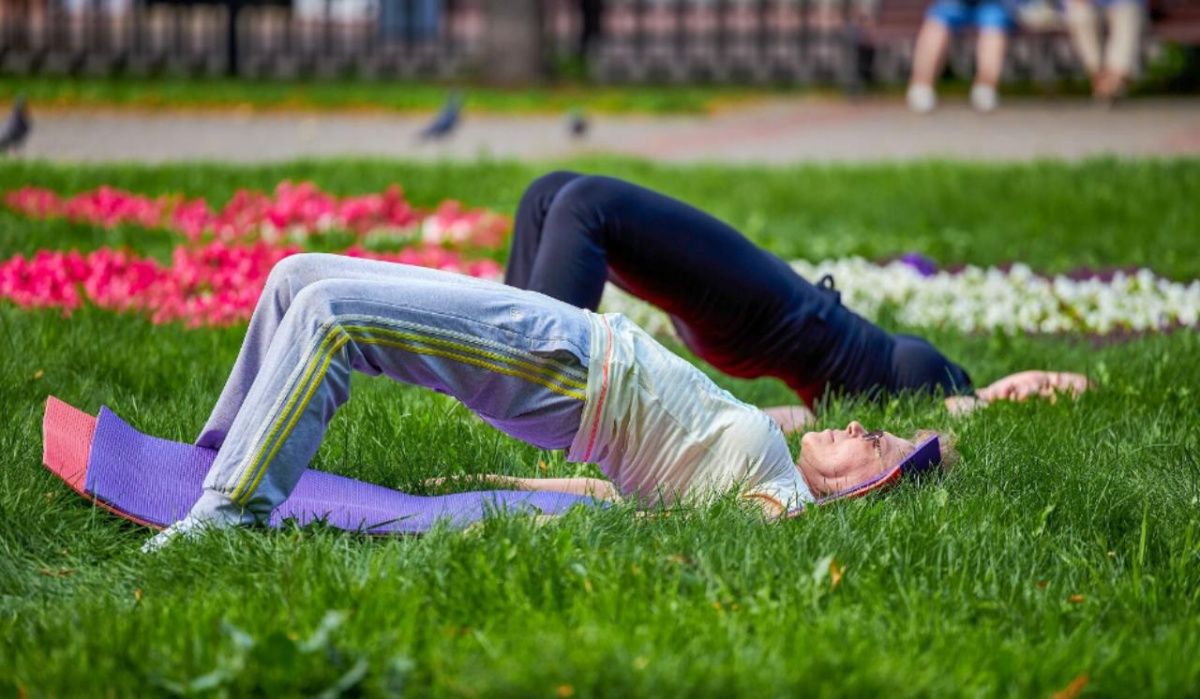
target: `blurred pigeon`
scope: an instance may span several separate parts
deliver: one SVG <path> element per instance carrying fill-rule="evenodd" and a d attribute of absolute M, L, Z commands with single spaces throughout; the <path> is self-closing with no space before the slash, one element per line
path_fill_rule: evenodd
<path fill-rule="evenodd" d="M 441 110 L 436 116 L 418 135 L 419 139 L 423 141 L 439 140 L 450 135 L 456 127 L 458 123 L 463 104 L 463 99 L 461 93 L 453 90 L 449 95 Z"/>
<path fill-rule="evenodd" d="M 568 114 L 568 131 L 573 138 L 580 139 L 586 136 L 589 127 L 589 123 L 582 109 L 578 108 L 574 108 Z"/>
<path fill-rule="evenodd" d="M 21 147 L 31 131 L 32 123 L 27 110 L 25 98 L 19 95 L 14 102 L 12 110 L 0 130 L 0 152 L 7 153 Z"/>

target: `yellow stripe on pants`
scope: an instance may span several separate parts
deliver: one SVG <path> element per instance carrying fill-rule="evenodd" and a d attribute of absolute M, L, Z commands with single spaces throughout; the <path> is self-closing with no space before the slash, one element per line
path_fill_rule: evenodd
<path fill-rule="evenodd" d="M 499 374 L 516 377 L 542 386 L 555 393 L 577 400 L 584 400 L 586 384 L 570 379 L 551 369 L 441 338 L 399 332 L 372 326 L 349 326 L 341 329 L 344 334 L 330 345 L 329 339 L 335 336 L 332 332 L 322 341 L 321 346 L 263 444 L 250 462 L 244 474 L 230 496 L 233 501 L 243 505 L 257 488 L 269 464 L 305 410 L 322 381 L 334 354 L 352 339 L 358 343 L 387 346 L 418 354 L 440 357 L 482 368 Z M 378 338 L 365 335 L 364 331 L 411 338 L 417 342 Z M 420 346 L 419 342 L 450 347 L 458 351 Z M 296 400 L 300 393 L 304 395 L 296 406 Z"/>

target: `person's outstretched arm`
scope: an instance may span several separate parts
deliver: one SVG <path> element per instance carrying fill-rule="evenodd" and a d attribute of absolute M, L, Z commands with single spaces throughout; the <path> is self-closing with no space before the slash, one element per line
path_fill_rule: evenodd
<path fill-rule="evenodd" d="M 611 482 L 601 479 L 581 477 L 569 478 L 524 478 L 495 474 L 480 474 L 460 477 L 489 486 L 502 489 L 557 492 L 591 497 L 598 500 L 617 501 L 621 499 L 615 487 Z M 445 482 L 448 478 L 435 478 L 425 481 L 426 485 L 439 485 Z"/>
<path fill-rule="evenodd" d="M 1076 398 L 1093 386 L 1091 382 L 1085 375 L 1076 373 L 1029 370 L 1008 375 L 977 391 L 974 396 L 954 396 L 946 398 L 945 405 L 952 414 L 961 415 L 969 413 L 992 402 L 1006 400 L 1021 402 L 1032 397 L 1042 397 L 1054 401 L 1060 393 Z"/>

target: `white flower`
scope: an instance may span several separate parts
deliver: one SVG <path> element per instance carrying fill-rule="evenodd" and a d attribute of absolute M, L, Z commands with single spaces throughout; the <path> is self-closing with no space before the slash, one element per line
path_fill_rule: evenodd
<path fill-rule="evenodd" d="M 1037 276 L 1029 266 L 1015 263 L 1008 271 L 970 266 L 957 273 L 940 272 L 925 278 L 910 266 L 898 261 L 880 266 L 857 257 L 811 263 L 800 259 L 791 265 L 804 278 L 815 281 L 827 274 L 834 276 L 844 306 L 869 319 L 876 319 L 885 308 L 892 308 L 898 321 L 914 328 L 952 328 L 963 332 L 1042 333 L 1078 332 L 1104 334 L 1124 327 L 1136 331 L 1157 331 L 1177 325 L 1194 326 L 1200 321 L 1200 279 L 1187 285 L 1158 277 L 1149 269 L 1140 269 L 1132 276 L 1119 271 L 1107 282 L 1095 278 L 1078 281 L 1061 275 L 1048 279 Z M 673 327 L 663 312 L 609 285 L 601 305 L 604 310 L 623 313 L 652 333 L 670 333 Z"/>

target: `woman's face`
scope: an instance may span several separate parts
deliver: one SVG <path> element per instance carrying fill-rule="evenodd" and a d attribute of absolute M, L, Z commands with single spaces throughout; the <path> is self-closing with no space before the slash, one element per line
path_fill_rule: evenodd
<path fill-rule="evenodd" d="M 869 432 L 857 421 L 853 421 L 843 430 L 829 430 L 807 433 L 802 437 L 800 458 L 797 465 L 814 495 L 827 495 L 855 486 L 879 474 L 897 463 L 915 447 L 911 442 L 886 432 L 879 431 Z"/>

